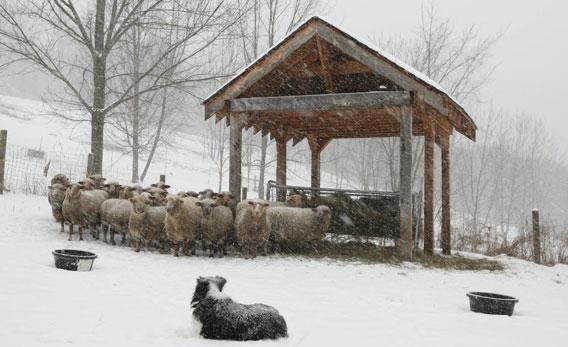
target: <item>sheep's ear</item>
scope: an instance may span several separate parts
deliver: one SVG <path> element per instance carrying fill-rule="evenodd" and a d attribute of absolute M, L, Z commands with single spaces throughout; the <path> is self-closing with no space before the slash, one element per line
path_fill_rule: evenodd
<path fill-rule="evenodd" d="M 236 197 L 232 194 L 230 193 L 228 194 L 229 198 L 233 199 Z"/>
<path fill-rule="evenodd" d="M 262 206 L 267 207 L 271 206 L 270 205 L 269 203 L 263 203 Z"/>
<path fill-rule="evenodd" d="M 227 282 L 227 281 L 224 277 L 218 276 L 217 275 L 218 283 L 219 291 L 223 291 L 222 290 L 224 286 Z"/>
<path fill-rule="evenodd" d="M 210 205 L 212 206 L 210 207 L 214 208 L 220 206 L 216 203 L 214 203 Z"/>
<path fill-rule="evenodd" d="M 199 207 L 202 207 L 203 205 L 204 204 L 200 201 L 196 201 L 198 202 L 195 202 L 195 205 Z"/>
<path fill-rule="evenodd" d="M 172 186 L 168 185 L 163 185 L 162 187 L 166 189 L 170 188 Z"/>
<path fill-rule="evenodd" d="M 48 186 L 48 189 L 52 189 L 52 186 Z"/>
<path fill-rule="evenodd" d="M 153 183 L 155 184 L 151 184 L 150 187 L 157 187 L 157 184 Z"/>
<path fill-rule="evenodd" d="M 130 198 L 128 199 L 132 204 L 134 202 L 134 198 Z"/>
<path fill-rule="evenodd" d="M 84 181 L 78 181 L 77 183 L 81 185 L 84 184 Z"/>
<path fill-rule="evenodd" d="M 151 200 L 155 200 L 157 198 L 153 196 L 151 196 L 147 197 Z"/>
<path fill-rule="evenodd" d="M 313 213 L 314 212 L 318 212 L 317 208 L 312 208 Z"/>
<path fill-rule="evenodd" d="M 248 201 L 249 206 L 250 205 L 254 205 L 253 206 L 256 204 L 252 201 Z"/>

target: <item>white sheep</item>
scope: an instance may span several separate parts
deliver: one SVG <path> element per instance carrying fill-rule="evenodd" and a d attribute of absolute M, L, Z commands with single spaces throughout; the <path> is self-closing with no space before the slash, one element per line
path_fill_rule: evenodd
<path fill-rule="evenodd" d="M 266 223 L 275 241 L 317 241 L 323 239 L 329 227 L 331 216 L 330 208 L 324 205 L 321 205 L 315 208 L 276 207 L 269 208 L 266 213 Z"/>
<path fill-rule="evenodd" d="M 112 245 L 116 245 L 114 238 L 115 232 L 119 231 L 122 235 L 122 242 L 125 243 L 125 236 L 128 231 L 128 226 L 131 209 L 131 204 L 128 200 L 122 199 L 108 199 L 103 202 L 100 207 L 101 220 L 104 237 L 104 241 L 107 242 L 107 231 L 110 231 L 110 240 Z"/>
<path fill-rule="evenodd" d="M 194 203 L 200 201 L 193 197 L 180 198 L 179 196 L 171 195 L 167 197 L 165 228 L 167 237 L 174 249 L 174 255 L 178 257 L 182 242 L 183 246 L 184 255 L 195 254 L 195 249 L 191 247 L 193 242 L 198 235 L 201 224 L 202 209 Z"/>
<path fill-rule="evenodd" d="M 65 193 L 68 188 L 64 185 L 59 183 L 55 183 L 48 187 L 48 201 L 52 209 L 52 214 L 56 222 L 60 223 L 61 227 L 61 232 L 64 232 L 64 224 L 65 220 L 63 216 L 62 208 L 63 206 L 63 202 L 65 198 Z"/>
<path fill-rule="evenodd" d="M 230 208 L 218 204 L 215 200 L 209 199 L 206 199 L 195 202 L 195 205 L 201 207 L 202 211 L 201 228 L 204 241 L 208 242 L 211 258 L 217 253 L 221 258 L 224 253 L 224 243 L 233 226 L 233 215 Z"/>
<path fill-rule="evenodd" d="M 258 248 L 262 247 L 264 256 L 267 252 L 267 245 L 270 235 L 270 231 L 266 223 L 266 211 L 271 205 L 268 201 L 258 200 L 246 200 L 239 203 L 236 208 L 235 229 L 237 241 L 241 247 L 245 257 L 256 257 Z"/>
<path fill-rule="evenodd" d="M 136 194 L 134 197 L 129 199 L 131 205 L 131 213 L 129 217 L 129 224 L 128 229 L 131 242 L 135 242 L 136 248 L 136 252 L 140 252 L 141 244 L 144 240 L 146 244 L 146 249 L 150 251 L 154 240 L 160 240 L 165 228 L 166 207 L 162 206 L 149 206 L 153 197 L 142 194 Z"/>
<path fill-rule="evenodd" d="M 63 203 L 62 210 L 64 218 L 70 224 L 69 229 L 69 240 L 71 241 L 73 232 L 72 225 L 75 224 L 79 225 L 80 240 L 83 240 L 83 230 L 86 225 L 94 226 L 96 231 L 100 222 L 100 205 L 108 198 L 108 194 L 104 191 L 100 190 L 82 190 L 83 186 L 80 184 L 73 184 L 66 192 L 65 198 Z"/>

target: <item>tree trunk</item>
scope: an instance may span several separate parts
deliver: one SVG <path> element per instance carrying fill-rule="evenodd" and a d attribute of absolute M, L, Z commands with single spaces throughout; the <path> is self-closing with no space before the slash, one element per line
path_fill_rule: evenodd
<path fill-rule="evenodd" d="M 161 137 L 161 131 L 165 120 L 167 101 L 167 88 L 163 88 L 163 92 L 161 110 L 160 117 L 156 131 L 156 134 L 154 138 L 153 144 L 140 179 L 141 182 L 143 182 L 146 176 L 154 155 L 158 144 Z"/>
<path fill-rule="evenodd" d="M 106 0 L 97 0 L 96 7 L 96 14 L 94 39 L 95 43 L 93 58 L 93 84 L 94 88 L 93 103 L 93 107 L 91 113 L 91 151 L 93 154 L 93 170 L 95 174 L 102 174 L 103 153 L 104 139 L 105 106 L 106 70 L 106 52 L 104 52 L 104 34 L 105 18 Z"/>

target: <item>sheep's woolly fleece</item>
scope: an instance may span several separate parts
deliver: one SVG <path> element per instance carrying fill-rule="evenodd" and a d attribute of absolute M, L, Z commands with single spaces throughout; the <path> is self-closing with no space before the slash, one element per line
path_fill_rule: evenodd
<path fill-rule="evenodd" d="M 146 252 L 136 253 L 126 247 L 110 246 L 99 241 L 67 242 L 65 233 L 60 233 L 58 224 L 53 221 L 47 198 L 9 194 L 0 196 L 0 341 L 3 346 L 58 346 L 75 344 L 85 346 L 220 346 L 220 341 L 209 341 L 192 334 L 190 303 L 197 277 L 208 274 L 223 275 L 229 281 L 224 291 L 236 301 L 243 303 L 262 302 L 277 308 L 288 323 L 289 338 L 260 342 L 261 346 L 424 346 L 563 346 L 568 340 L 568 299 L 568 266 L 545 267 L 505 257 L 498 257 L 508 268 L 503 272 L 462 272 L 425 269 L 408 264 L 403 266 L 346 264 L 263 256 L 252 261 L 239 258 L 175 257 Z M 512 295 L 520 299 L 512 317 L 476 314 L 469 311 L 466 292 L 479 290 L 491 291 Z M 70 272 L 54 268 L 51 251 L 58 248 L 77 248 L 93 251 L 99 255 L 91 272 Z M 232 346 L 260 346 L 256 343 L 227 343 Z"/>

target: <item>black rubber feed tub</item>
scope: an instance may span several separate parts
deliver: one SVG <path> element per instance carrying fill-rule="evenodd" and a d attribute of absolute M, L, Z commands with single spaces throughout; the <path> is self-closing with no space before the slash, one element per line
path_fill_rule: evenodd
<path fill-rule="evenodd" d="M 513 297 L 499 294 L 483 292 L 471 292 L 466 294 L 469 298 L 470 306 L 470 310 L 474 312 L 497 315 L 505 315 L 512 316 L 515 305 L 519 300 Z"/>
<path fill-rule="evenodd" d="M 80 250 L 64 249 L 55 250 L 51 253 L 54 255 L 56 268 L 74 271 L 91 271 L 94 261 L 98 256 L 94 253 Z"/>

